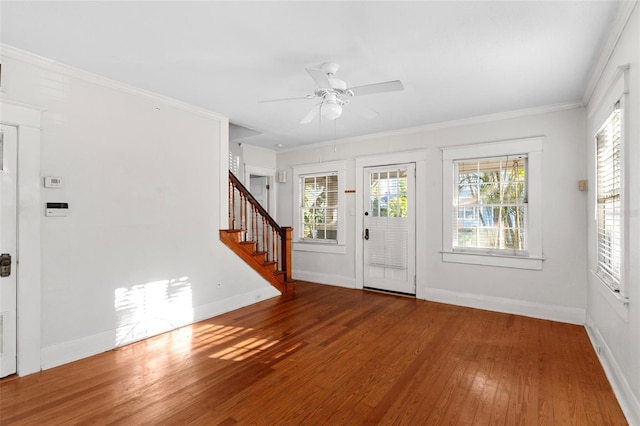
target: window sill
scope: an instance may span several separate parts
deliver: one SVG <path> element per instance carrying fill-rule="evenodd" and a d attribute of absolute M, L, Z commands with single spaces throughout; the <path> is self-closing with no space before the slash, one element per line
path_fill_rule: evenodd
<path fill-rule="evenodd" d="M 333 243 L 315 242 L 308 242 L 300 241 L 298 242 L 293 242 L 292 247 L 294 251 L 299 251 L 316 252 L 338 254 L 346 254 L 346 249 L 345 245 L 341 245 Z"/>
<path fill-rule="evenodd" d="M 629 311 L 628 307 L 630 302 L 629 298 L 622 295 L 618 292 L 613 291 L 598 274 L 597 272 L 592 270 L 591 272 L 596 279 L 596 287 L 601 296 L 605 299 L 622 320 L 628 323 L 629 321 Z"/>
<path fill-rule="evenodd" d="M 447 251 L 442 251 L 442 262 L 460 263 L 478 265 L 501 267 L 509 268 L 535 270 L 543 270 L 543 258 L 508 256 L 495 254 L 477 253 L 466 253 Z"/>

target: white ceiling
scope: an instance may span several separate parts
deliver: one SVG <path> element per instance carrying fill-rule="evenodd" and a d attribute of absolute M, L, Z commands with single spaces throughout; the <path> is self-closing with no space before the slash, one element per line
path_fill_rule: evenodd
<path fill-rule="evenodd" d="M 428 2 L 238 1 L 44 2 L 0 1 L 0 42 L 222 114 L 235 123 L 261 132 L 240 141 L 274 149 L 278 143 L 285 147 L 521 109 L 580 100 L 614 19 L 618 1 L 454 1 Z M 317 101 L 306 100 L 261 104 L 259 100 L 300 96 L 313 92 L 314 83 L 304 69 L 329 61 L 342 65 L 336 76 L 351 86 L 401 79 L 406 90 L 354 98 L 338 120 L 298 124 Z M 371 121 L 357 114 L 358 106 L 380 113 Z"/>

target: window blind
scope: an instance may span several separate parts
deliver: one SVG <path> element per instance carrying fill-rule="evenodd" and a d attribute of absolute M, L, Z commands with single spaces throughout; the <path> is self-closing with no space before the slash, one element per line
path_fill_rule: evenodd
<path fill-rule="evenodd" d="M 303 239 L 337 241 L 338 223 L 338 174 L 308 175 L 301 177 L 301 199 L 300 219 Z"/>
<path fill-rule="evenodd" d="M 616 108 L 596 136 L 597 154 L 596 174 L 597 182 L 597 230 L 598 273 L 613 290 L 619 291 L 620 287 L 621 271 L 622 224 L 621 185 L 621 116 L 619 107 L 617 103 Z"/>

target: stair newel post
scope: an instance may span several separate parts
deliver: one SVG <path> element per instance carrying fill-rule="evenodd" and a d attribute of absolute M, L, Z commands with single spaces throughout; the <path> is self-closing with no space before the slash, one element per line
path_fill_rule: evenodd
<path fill-rule="evenodd" d="M 292 235 L 293 227 L 282 227 L 284 234 L 282 241 L 282 255 L 283 271 L 285 274 L 285 281 L 288 281 L 292 279 L 291 267 Z"/>

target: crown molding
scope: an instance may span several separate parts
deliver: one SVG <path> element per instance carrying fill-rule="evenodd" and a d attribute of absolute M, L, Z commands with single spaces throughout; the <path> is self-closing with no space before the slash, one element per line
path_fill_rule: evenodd
<path fill-rule="evenodd" d="M 598 58 L 591 71 L 590 77 L 582 99 L 582 104 L 587 105 L 591 99 L 598 83 L 599 83 L 625 27 L 638 1 L 636 0 L 624 0 L 619 4 L 615 19 L 611 27 L 607 38 Z"/>
<path fill-rule="evenodd" d="M 393 136 L 399 136 L 424 132 L 467 125 L 481 124 L 526 116 L 543 114 L 584 107 L 583 103 L 578 101 L 516 110 L 479 116 L 431 124 L 420 126 L 370 134 L 335 140 L 331 140 L 284 149 L 280 149 L 276 151 L 278 154 L 296 151 L 342 144 L 358 142 L 375 138 L 381 138 Z"/>
<path fill-rule="evenodd" d="M 71 77 L 77 78 L 86 82 L 125 93 L 146 98 L 151 101 L 159 103 L 202 116 L 219 120 L 228 120 L 228 118 L 220 114 L 168 97 L 119 82 L 100 75 L 65 64 L 4 44 L 0 44 L 0 56 L 15 60 L 18 60 L 26 63 Z"/>

